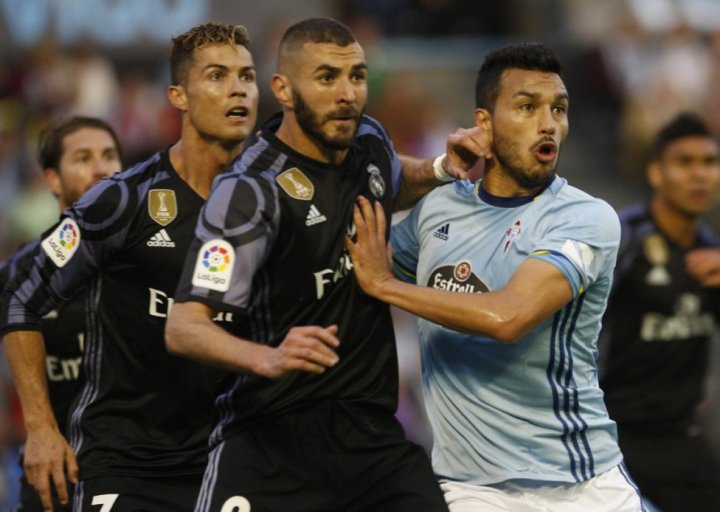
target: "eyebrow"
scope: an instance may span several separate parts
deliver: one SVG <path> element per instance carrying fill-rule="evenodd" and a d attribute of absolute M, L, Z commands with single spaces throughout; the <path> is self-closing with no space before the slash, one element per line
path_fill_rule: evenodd
<path fill-rule="evenodd" d="M 536 93 L 525 91 L 519 91 L 513 95 L 513 98 L 520 97 L 527 97 L 535 100 L 539 100 L 542 96 L 541 93 Z M 569 95 L 566 93 L 560 93 L 555 96 L 554 101 L 569 101 Z"/>
<path fill-rule="evenodd" d="M 229 67 L 225 65 L 216 63 L 208 63 L 203 69 L 203 71 L 206 71 L 210 69 L 216 68 L 220 69 L 224 71 L 229 71 Z M 256 69 L 254 65 L 252 66 L 243 66 L 240 70 L 243 72 L 250 70 L 254 70 Z"/>
<path fill-rule="evenodd" d="M 328 64 L 321 64 L 315 69 L 315 73 L 323 71 L 326 71 L 334 73 L 338 73 L 341 71 L 341 67 L 332 66 Z M 367 63 L 361 63 L 354 65 L 351 69 L 352 72 L 356 72 L 362 70 L 367 70 L 368 68 Z"/>

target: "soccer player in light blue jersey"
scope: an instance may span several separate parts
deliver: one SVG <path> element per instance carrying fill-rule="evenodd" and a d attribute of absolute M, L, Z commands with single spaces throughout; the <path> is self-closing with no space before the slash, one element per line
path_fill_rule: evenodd
<path fill-rule="evenodd" d="M 620 233 L 618 217 L 608 204 L 579 190 L 555 174 L 560 149 L 568 133 L 569 96 L 562 79 L 560 60 L 554 51 L 537 43 L 511 45 L 488 55 L 477 77 L 475 122 L 492 140 L 492 157 L 486 160 L 482 181 L 461 180 L 439 188 L 427 195 L 404 221 L 393 228 L 391 239 L 396 279 L 385 256 L 385 218 L 380 207 L 360 198 L 354 216 L 357 227 L 357 241 L 345 241 L 354 263 L 356 277 L 367 294 L 419 315 L 425 401 L 434 434 L 433 463 L 451 512 L 488 511 L 618 512 L 642 510 L 640 495 L 625 473 L 613 423 L 608 416 L 597 380 L 597 336 L 612 280 Z"/>

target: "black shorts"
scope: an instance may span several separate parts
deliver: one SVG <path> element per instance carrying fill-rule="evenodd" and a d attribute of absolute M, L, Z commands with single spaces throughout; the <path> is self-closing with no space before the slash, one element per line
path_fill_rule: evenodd
<path fill-rule="evenodd" d="M 19 502 L 16 508 L 13 509 L 13 512 L 44 512 L 40 497 L 36 490 L 31 486 L 23 473 L 20 479 L 20 487 Z M 54 487 L 52 487 L 53 508 L 54 512 L 72 512 L 72 501 L 74 486 L 68 482 L 68 489 L 70 500 L 67 505 L 62 505 L 60 502 Z"/>
<path fill-rule="evenodd" d="M 648 499 L 662 511 L 720 512 L 720 458 L 714 452 L 709 442 L 701 433 L 698 427 L 691 427 L 680 432 L 655 434 L 633 428 L 629 429 L 618 425 L 619 443 L 627 469 L 640 490 L 642 496 Z"/>
<path fill-rule="evenodd" d="M 201 482 L 200 475 L 182 476 L 150 477 L 110 476 L 81 480 L 76 487 L 73 504 L 75 512 L 188 512 L 194 509 Z"/>
<path fill-rule="evenodd" d="M 212 450 L 195 512 L 422 512 L 435 512 L 448 510 L 426 453 L 421 447 L 407 440 L 402 427 L 392 414 L 384 411 L 369 410 L 346 404 L 328 403 L 276 417 L 232 435 Z"/>

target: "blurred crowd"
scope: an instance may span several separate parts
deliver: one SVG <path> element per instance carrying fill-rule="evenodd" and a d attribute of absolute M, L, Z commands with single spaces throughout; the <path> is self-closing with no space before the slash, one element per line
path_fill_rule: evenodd
<path fill-rule="evenodd" d="M 303 13 L 334 16 L 349 24 L 365 47 L 370 67 L 370 102 L 367 111 L 385 124 L 398 151 L 425 157 L 442 153 L 447 133 L 472 122 L 472 84 L 484 52 L 508 40 L 535 39 L 555 46 L 564 58 L 572 104 L 570 113 L 573 130 L 558 172 L 573 179 L 574 173 L 583 173 L 583 188 L 617 206 L 639 198 L 626 196 L 628 190 L 642 190 L 642 170 L 654 132 L 680 110 L 699 111 L 714 131 L 720 135 L 720 98 L 715 85 L 720 77 L 720 2 L 707 0 L 545 0 L 538 2 L 458 0 L 340 0 L 324 2 L 324 11 Z M 119 54 L 88 39 L 69 45 L 59 44 L 51 33 L 34 47 L 0 48 L 0 260 L 21 243 L 35 237 L 57 220 L 57 206 L 42 182 L 36 156 L 38 136 L 46 125 L 77 113 L 104 118 L 116 129 L 122 145 L 124 162 L 133 163 L 178 139 L 180 118 L 165 98 L 165 89 L 169 81 L 164 47 L 147 49 L 158 56 L 156 65 L 144 54 Z M 398 313 L 402 373 L 406 376 L 400 413 L 412 437 L 429 446 L 430 437 L 423 419 L 420 392 L 415 385 L 420 365 L 415 351 L 407 345 L 414 342 L 414 321 Z M 277 15 L 273 25 L 250 29 L 262 97 L 259 120 L 277 110 L 266 83 L 274 67 L 274 43 L 289 21 Z M 8 370 L 0 357 L 0 454 L 13 459 L 16 452 L 1 449 L 22 442 L 22 425 Z M 7 491 L 0 477 L 0 504 Z M 265 8 L 272 9 L 282 2 L 269 2 Z M 601 183 L 610 181 L 612 186 L 601 188 Z"/>

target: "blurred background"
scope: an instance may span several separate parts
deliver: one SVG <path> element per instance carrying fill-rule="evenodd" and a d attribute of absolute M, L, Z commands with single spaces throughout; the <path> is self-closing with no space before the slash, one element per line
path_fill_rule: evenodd
<path fill-rule="evenodd" d="M 701 113 L 715 132 L 720 135 L 720 95 L 715 84 L 720 76 L 720 0 L 305 0 L 301 2 L 274 0 L 0 0 L 0 259 L 53 224 L 57 217 L 56 203 L 43 184 L 36 158 L 38 135 L 47 124 L 77 113 L 105 118 L 118 130 L 127 166 L 173 143 L 179 135 L 179 116 L 166 101 L 170 38 L 208 19 L 247 26 L 253 39 L 252 51 L 259 74 L 261 101 L 259 121 L 278 110 L 267 85 L 275 66 L 275 43 L 290 23 L 309 16 L 332 16 L 349 24 L 364 47 L 370 69 L 370 100 L 367 112 L 384 122 L 399 152 L 432 157 L 444 151 L 446 135 L 459 126 L 473 125 L 475 75 L 486 53 L 508 42 L 536 39 L 556 48 L 564 61 L 566 84 L 571 96 L 570 137 L 564 147 L 558 172 L 572 183 L 618 208 L 649 197 L 642 172 L 650 141 L 660 125 L 684 108 Z M 430 439 L 422 407 L 414 319 L 396 311 L 403 387 L 399 414 L 411 437 L 429 447 Z M 21 419 L 4 358 L 0 358 L 0 455 L 5 461 L 0 470 L 0 512 L 8 510 L 14 494 L 16 448 L 23 436 Z M 720 447 L 719 365 L 717 350 L 705 417 Z M 717 210 L 707 219 L 717 229 L 720 224 Z"/>

